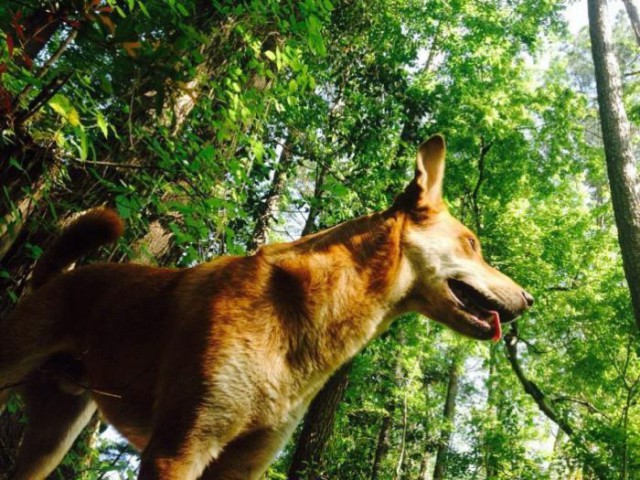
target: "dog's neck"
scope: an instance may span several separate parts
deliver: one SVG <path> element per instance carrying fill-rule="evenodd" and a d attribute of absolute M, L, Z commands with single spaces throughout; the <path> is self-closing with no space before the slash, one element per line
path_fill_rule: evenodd
<path fill-rule="evenodd" d="M 403 253 L 401 244 L 404 215 L 400 213 L 384 212 L 356 219 L 291 243 L 264 247 L 259 254 L 272 265 L 276 300 L 282 310 L 279 314 L 287 323 L 290 362 L 318 371 L 333 370 L 357 353 L 373 338 L 383 332 L 401 311 L 399 306 L 413 284 L 413 273 Z"/>

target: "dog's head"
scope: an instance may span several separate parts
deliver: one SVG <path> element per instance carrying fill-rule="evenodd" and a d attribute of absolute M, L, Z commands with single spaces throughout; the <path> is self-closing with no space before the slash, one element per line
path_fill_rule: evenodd
<path fill-rule="evenodd" d="M 478 239 L 471 231 L 449 213 L 442 199 L 442 187 L 445 159 L 445 142 L 442 136 L 436 134 L 423 143 L 418 150 L 415 178 L 395 202 L 394 208 L 402 210 L 406 217 L 403 229 L 402 242 L 404 254 L 409 261 L 416 279 L 408 299 L 410 309 L 415 310 L 467 336 L 478 339 L 500 339 L 501 325 L 513 321 L 533 304 L 533 297 L 511 279 L 490 266 L 484 261 Z"/>

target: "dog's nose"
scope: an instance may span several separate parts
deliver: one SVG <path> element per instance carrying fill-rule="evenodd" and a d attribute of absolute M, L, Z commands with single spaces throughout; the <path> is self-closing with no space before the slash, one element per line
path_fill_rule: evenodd
<path fill-rule="evenodd" d="M 527 307 L 531 307 L 534 303 L 534 297 L 530 294 L 527 292 L 523 290 L 522 293 L 523 296 L 525 300 Z"/>

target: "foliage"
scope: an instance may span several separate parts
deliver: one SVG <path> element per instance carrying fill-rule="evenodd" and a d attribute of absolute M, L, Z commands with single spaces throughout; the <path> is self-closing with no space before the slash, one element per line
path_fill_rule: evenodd
<path fill-rule="evenodd" d="M 564 436 L 525 391 L 512 370 L 503 345 L 474 344 L 421 317 L 407 316 L 357 357 L 325 463 L 325 478 L 370 478 L 384 418 L 392 419 L 377 478 L 430 478 L 442 429 L 453 429 L 447 468 L 449 478 L 537 479 L 560 478 L 638 478 L 640 453 L 640 349 L 620 260 L 596 119 L 593 77 L 585 31 L 571 39 L 564 29 L 562 1 L 333 0 L 276 1 L 130 0 L 61 1 L 54 12 L 35 0 L 5 1 L 0 7 L 0 175 L 2 180 L 0 250 L 3 307 L 10 309 L 22 290 L 28 270 L 60 220 L 96 204 L 109 203 L 126 219 L 129 231 L 120 245 L 102 256 L 187 266 L 219 254 L 242 254 L 249 246 L 263 208 L 275 193 L 276 209 L 268 212 L 271 242 L 296 238 L 304 228 L 322 228 L 389 205 L 407 181 L 415 146 L 433 131 L 445 132 L 449 150 L 446 194 L 451 210 L 480 235 L 486 258 L 532 291 L 537 305 L 517 326 L 520 365 L 574 434 Z M 87 470 L 79 455 L 66 460 L 90 479 L 115 468 L 130 479 L 134 467 L 121 460 L 132 455 L 107 438 Z M 623 17 L 616 25 L 617 50 L 631 74 L 637 70 L 637 47 Z M 452 361 L 462 365 L 455 418 L 443 419 L 442 410 Z M 625 97 L 633 121 L 638 122 L 638 76 L 626 76 Z M 287 447 L 267 476 L 283 479 L 292 445 Z M 35 48 L 31 23 L 54 30 Z M 278 171 L 286 175 L 282 188 L 273 190 Z"/>

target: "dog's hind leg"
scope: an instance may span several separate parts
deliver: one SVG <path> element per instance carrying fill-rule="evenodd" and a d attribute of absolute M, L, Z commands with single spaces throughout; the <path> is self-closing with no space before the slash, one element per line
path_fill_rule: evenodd
<path fill-rule="evenodd" d="M 52 355 L 62 351 L 69 347 L 69 342 L 62 331 L 65 309 L 63 292 L 58 288 L 48 289 L 43 288 L 17 305 L 11 314 L 0 320 L 0 407 L 8 398 L 9 390 L 20 385 L 24 378 L 45 362 Z"/>
<path fill-rule="evenodd" d="M 87 391 L 76 396 L 63 392 L 55 382 L 47 379 L 37 379 L 32 382 L 30 377 L 27 383 L 19 389 L 26 405 L 27 426 L 19 449 L 14 471 L 8 480 L 43 480 L 55 469 L 96 410 L 96 405 Z"/>

